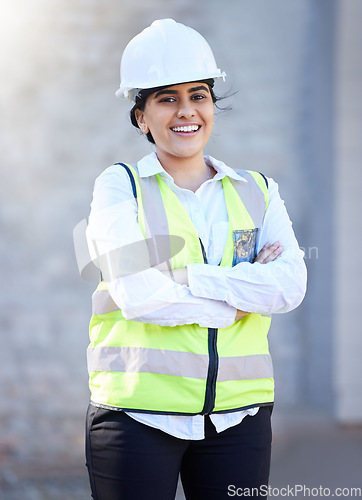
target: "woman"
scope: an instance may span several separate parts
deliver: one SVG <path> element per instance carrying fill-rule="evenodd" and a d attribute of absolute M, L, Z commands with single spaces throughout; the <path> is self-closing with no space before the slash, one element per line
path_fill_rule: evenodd
<path fill-rule="evenodd" d="M 225 499 L 238 488 L 258 488 L 261 495 L 268 484 L 271 443 L 270 419 L 273 403 L 273 374 L 267 339 L 271 313 L 287 312 L 298 306 L 305 294 L 306 274 L 304 262 L 275 182 L 256 172 L 236 171 L 203 152 L 213 129 L 215 96 L 213 89 L 214 79 L 226 77 L 217 67 L 211 49 L 199 33 L 170 19 L 156 21 L 128 44 L 122 57 L 119 96 L 132 99 L 131 121 L 155 146 L 155 152 L 140 160 L 136 165 L 116 164 L 105 170 L 96 180 L 87 235 L 93 255 L 97 255 L 103 278 L 94 295 L 88 354 L 91 396 L 87 419 L 87 460 L 93 499 L 174 499 L 179 473 L 187 499 Z"/>

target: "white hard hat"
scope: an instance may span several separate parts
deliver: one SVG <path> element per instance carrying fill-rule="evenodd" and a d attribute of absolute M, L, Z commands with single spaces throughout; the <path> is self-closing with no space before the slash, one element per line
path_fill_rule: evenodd
<path fill-rule="evenodd" d="M 164 19 L 155 21 L 130 41 L 123 52 L 121 63 L 121 84 L 116 93 L 117 97 L 124 97 L 134 101 L 135 97 L 140 89 L 149 89 L 169 85 L 217 78 L 222 77 L 224 81 L 226 74 L 218 69 L 211 48 L 204 38 L 195 30 L 171 19 Z"/>

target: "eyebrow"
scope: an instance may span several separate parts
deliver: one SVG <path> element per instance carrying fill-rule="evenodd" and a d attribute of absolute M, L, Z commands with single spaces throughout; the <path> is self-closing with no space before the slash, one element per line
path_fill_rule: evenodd
<path fill-rule="evenodd" d="M 161 89 L 155 94 L 155 98 L 156 98 L 161 95 L 166 94 L 178 94 L 178 91 L 173 89 Z M 188 89 L 188 93 L 191 93 L 200 90 L 204 90 L 208 92 L 209 92 L 209 90 L 206 86 L 202 85 Z"/>
<path fill-rule="evenodd" d="M 189 93 L 194 92 L 200 90 L 204 90 L 208 92 L 209 92 L 209 90 L 206 86 L 200 85 L 201 86 L 194 87 L 188 90 Z"/>

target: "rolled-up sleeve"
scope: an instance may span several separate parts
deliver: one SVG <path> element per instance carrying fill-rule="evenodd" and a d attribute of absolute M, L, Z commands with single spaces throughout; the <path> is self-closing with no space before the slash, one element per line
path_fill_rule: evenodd
<path fill-rule="evenodd" d="M 273 180 L 269 178 L 269 203 L 260 232 L 257 251 L 261 249 L 265 243 L 279 241 L 284 249 L 282 255 L 275 261 L 266 264 L 242 262 L 233 267 L 223 267 L 204 264 L 191 264 L 187 266 L 188 270 L 189 286 L 193 295 L 201 297 L 224 301 L 236 308 L 249 312 L 267 315 L 291 311 L 301 303 L 306 292 L 307 273 L 304 258 L 304 252 L 300 249 L 292 228 L 292 224 L 278 190 L 278 186 Z"/>

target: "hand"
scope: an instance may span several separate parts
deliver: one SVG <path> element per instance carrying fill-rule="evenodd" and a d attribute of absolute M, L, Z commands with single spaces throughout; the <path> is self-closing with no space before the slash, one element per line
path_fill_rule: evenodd
<path fill-rule="evenodd" d="M 280 256 L 284 249 L 281 245 L 279 241 L 276 242 L 272 244 L 269 243 L 269 242 L 265 244 L 258 254 L 254 260 L 254 262 L 259 262 L 257 263 L 265 264 L 271 262 L 275 260 Z"/>
<path fill-rule="evenodd" d="M 264 264 L 271 262 L 277 259 L 282 253 L 284 249 L 281 245 L 279 241 L 278 241 L 273 244 L 266 243 L 260 251 L 254 260 L 254 261 L 259 263 Z M 235 322 L 245 317 L 249 313 L 238 309 L 235 318 Z"/>
<path fill-rule="evenodd" d="M 247 315 L 249 314 L 249 313 L 238 309 L 235 317 L 235 321 L 237 321 L 243 318 Z"/>

